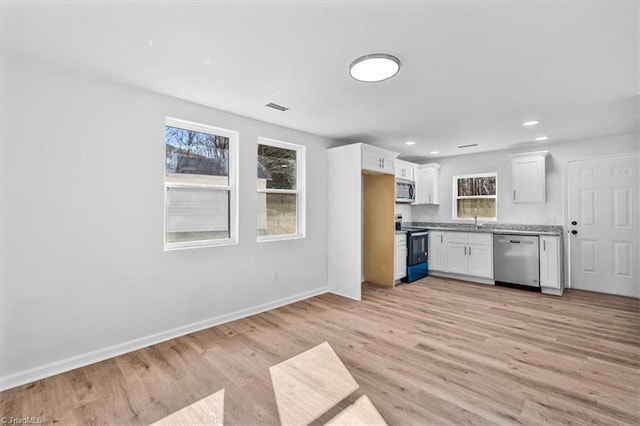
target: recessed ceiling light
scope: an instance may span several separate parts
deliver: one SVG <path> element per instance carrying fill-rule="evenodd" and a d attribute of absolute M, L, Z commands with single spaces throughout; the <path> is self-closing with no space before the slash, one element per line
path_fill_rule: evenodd
<path fill-rule="evenodd" d="M 530 120 L 532 121 L 527 121 L 521 124 L 524 126 L 534 126 L 540 123 L 536 120 Z"/>
<path fill-rule="evenodd" d="M 431 151 L 430 154 L 437 154 L 440 152 L 438 151 Z"/>
<path fill-rule="evenodd" d="M 407 145 L 414 145 L 417 143 L 414 141 L 408 141 L 404 143 Z"/>
<path fill-rule="evenodd" d="M 364 82 L 379 82 L 391 78 L 399 71 L 400 65 L 399 59 L 392 55 L 386 54 L 368 54 L 357 59 L 352 62 L 349 68 L 349 72 L 352 78 Z"/>
<path fill-rule="evenodd" d="M 536 137 L 535 140 L 538 141 L 543 141 L 548 139 L 548 136 L 542 136 L 540 137 Z"/>

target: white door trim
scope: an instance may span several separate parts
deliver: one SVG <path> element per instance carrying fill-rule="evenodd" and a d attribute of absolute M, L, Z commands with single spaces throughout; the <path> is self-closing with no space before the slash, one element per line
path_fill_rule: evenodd
<path fill-rule="evenodd" d="M 638 152 L 628 152 L 630 153 L 613 154 L 615 155 L 609 154 L 594 156 L 578 157 L 571 159 L 565 160 L 564 165 L 565 194 L 564 215 L 564 224 L 566 240 L 567 253 L 566 254 L 567 278 L 565 288 L 571 288 L 571 240 L 569 237 L 570 229 L 570 215 L 569 178 L 569 164 L 586 161 L 622 159 L 631 158 L 636 160 L 638 166 L 638 170 L 640 170 L 640 156 Z M 638 173 L 639 189 L 640 187 L 640 173 Z M 638 234 L 640 238 L 640 226 L 638 226 Z"/>

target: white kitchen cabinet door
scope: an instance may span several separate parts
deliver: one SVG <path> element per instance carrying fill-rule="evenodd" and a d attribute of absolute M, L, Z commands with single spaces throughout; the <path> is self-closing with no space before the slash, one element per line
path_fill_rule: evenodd
<path fill-rule="evenodd" d="M 445 253 L 444 232 L 429 232 L 428 264 L 429 270 L 438 271 L 445 271 Z"/>
<path fill-rule="evenodd" d="M 446 266 L 445 271 L 449 273 L 464 274 L 466 275 L 468 270 L 467 243 L 450 242 L 446 242 Z"/>
<path fill-rule="evenodd" d="M 416 174 L 416 200 L 414 204 L 439 204 L 439 177 L 440 165 L 435 163 L 418 166 L 415 172 Z"/>
<path fill-rule="evenodd" d="M 562 268 L 560 244 L 560 237 L 552 236 L 541 236 L 539 245 L 540 255 L 540 283 L 541 287 L 556 288 L 560 288 L 561 284 Z"/>
<path fill-rule="evenodd" d="M 493 245 L 489 245 L 469 244 L 467 252 L 468 256 L 468 275 L 479 277 L 493 279 Z"/>
<path fill-rule="evenodd" d="M 491 279 L 493 278 L 493 239 L 492 234 L 484 233 L 447 232 L 443 234 L 446 246 L 445 263 L 446 267 L 445 272 L 451 273 Z"/>
<path fill-rule="evenodd" d="M 400 179 L 404 179 L 414 181 L 414 170 L 416 166 L 415 164 L 399 160 L 395 160 L 395 174 L 396 178 Z"/>
<path fill-rule="evenodd" d="M 377 150 L 362 146 L 362 169 L 388 174 L 395 174 L 395 157 L 393 153 L 381 150 Z"/>
<path fill-rule="evenodd" d="M 395 246 L 395 269 L 394 273 L 396 281 L 406 277 L 407 263 L 407 249 L 406 245 L 404 246 Z"/>
<path fill-rule="evenodd" d="M 545 159 L 548 151 L 525 154 L 520 154 L 516 156 L 512 156 L 512 199 L 514 203 L 545 203 L 545 187 L 546 183 L 545 174 Z"/>

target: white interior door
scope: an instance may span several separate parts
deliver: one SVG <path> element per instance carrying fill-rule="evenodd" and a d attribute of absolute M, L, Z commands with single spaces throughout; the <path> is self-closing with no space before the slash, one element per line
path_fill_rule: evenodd
<path fill-rule="evenodd" d="M 622 158 L 576 161 L 568 162 L 568 187 L 569 203 L 568 214 L 569 226 L 570 282 L 572 288 L 636 297 L 640 297 L 640 282 L 638 274 L 638 161 L 636 155 Z"/>

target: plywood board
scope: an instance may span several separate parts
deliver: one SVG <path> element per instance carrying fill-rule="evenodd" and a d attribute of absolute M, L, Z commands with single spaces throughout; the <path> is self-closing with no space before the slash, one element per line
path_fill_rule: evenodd
<path fill-rule="evenodd" d="M 363 174 L 363 271 L 365 281 L 388 287 L 394 287 L 394 254 L 395 232 L 394 222 L 395 218 L 395 179 L 394 175 L 376 174 Z"/>
<path fill-rule="evenodd" d="M 385 426 L 387 424 L 373 404 L 366 395 L 362 395 L 355 402 L 325 424 L 331 426 Z"/>
<path fill-rule="evenodd" d="M 271 378 L 276 399 L 280 421 L 282 426 L 308 424 L 322 415 L 358 388 L 357 383 L 328 343 L 325 342 L 270 368 Z"/>

